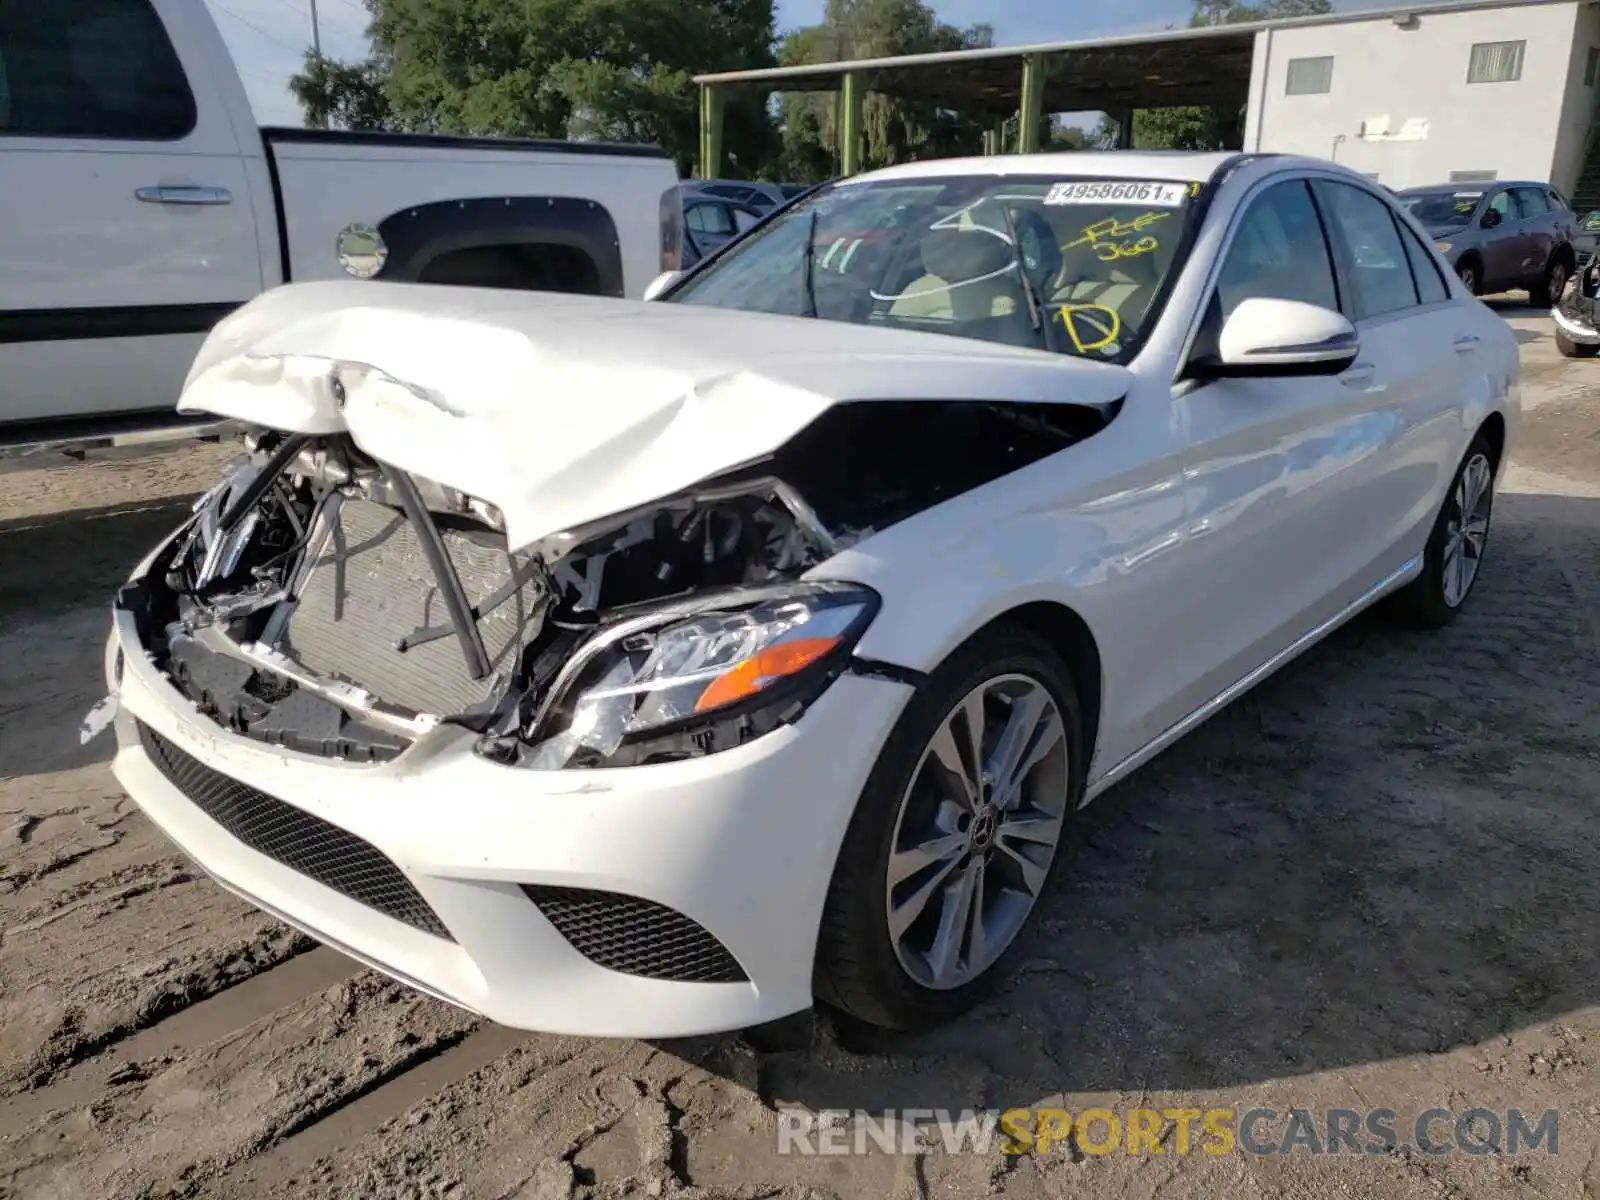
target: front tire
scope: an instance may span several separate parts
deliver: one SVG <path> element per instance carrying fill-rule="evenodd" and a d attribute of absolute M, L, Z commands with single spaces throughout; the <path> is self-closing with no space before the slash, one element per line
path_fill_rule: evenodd
<path fill-rule="evenodd" d="M 1476 296 L 1480 294 L 1482 289 L 1482 273 L 1476 259 L 1467 258 L 1457 265 L 1457 274 L 1462 284 L 1469 294 Z"/>
<path fill-rule="evenodd" d="M 1449 625 L 1459 616 L 1479 575 L 1488 540 L 1492 513 L 1494 480 L 1494 452 L 1481 433 L 1474 438 L 1453 479 L 1424 551 L 1423 572 L 1396 596 L 1401 609 L 1412 622 L 1425 628 L 1438 629 Z"/>
<path fill-rule="evenodd" d="M 1565 289 L 1570 273 L 1569 269 L 1565 261 L 1558 257 L 1549 264 L 1542 280 L 1529 289 L 1530 302 L 1533 306 L 1547 308 L 1559 301 Z"/>
<path fill-rule="evenodd" d="M 901 714 L 860 797 L 837 861 L 819 934 L 813 986 L 818 1000 L 871 1027 L 906 1032 L 930 1029 L 966 1013 L 1007 976 L 1059 862 L 1082 795 L 1084 771 L 1083 737 L 1076 688 L 1064 660 L 1047 641 L 1021 626 L 996 626 L 975 636 L 938 668 Z"/>

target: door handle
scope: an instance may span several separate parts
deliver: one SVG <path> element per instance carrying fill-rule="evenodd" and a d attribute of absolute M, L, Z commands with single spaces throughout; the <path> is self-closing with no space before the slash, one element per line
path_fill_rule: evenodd
<path fill-rule="evenodd" d="M 167 205 L 189 206 L 230 204 L 233 198 L 227 188 L 195 186 L 156 186 L 136 189 L 135 195 L 140 202 Z"/>
<path fill-rule="evenodd" d="M 1350 388 L 1365 388 L 1372 383 L 1375 375 L 1375 368 L 1373 364 L 1364 362 L 1359 362 L 1354 364 L 1339 377 L 1341 383 Z"/>
<path fill-rule="evenodd" d="M 1453 345 L 1455 350 L 1459 353 L 1469 353 L 1475 350 L 1480 342 L 1479 337 L 1472 335 L 1465 335 L 1455 339 Z"/>

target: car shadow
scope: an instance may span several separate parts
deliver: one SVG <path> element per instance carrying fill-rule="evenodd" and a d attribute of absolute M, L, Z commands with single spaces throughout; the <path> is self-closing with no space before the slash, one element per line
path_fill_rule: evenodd
<path fill-rule="evenodd" d="M 756 1054 L 724 1038 L 672 1044 L 674 1051 L 708 1069 L 752 1080 L 767 1102 L 868 1109 L 1022 1103 L 1063 1093 L 1209 1089 L 1465 1047 L 1596 1002 L 1600 981 L 1600 816 L 1591 704 L 1600 658 L 1584 609 L 1600 591 L 1581 597 L 1552 549 L 1562 537 L 1592 546 L 1600 527 L 1600 502 L 1506 494 L 1498 500 L 1496 537 L 1471 607 L 1451 628 L 1430 634 L 1404 629 L 1377 612 L 1358 618 L 1083 810 L 1082 846 L 1045 905 L 1018 972 L 997 996 L 954 1025 L 924 1036 L 867 1039 L 817 1023 L 807 1050 Z"/>
<path fill-rule="evenodd" d="M 1484 303 L 1499 315 L 1508 320 L 1515 318 L 1544 318 L 1544 324 L 1535 329 L 1512 327 L 1518 346 L 1534 343 L 1550 337 L 1552 332 L 1549 320 L 1550 310 L 1546 307 L 1533 306 L 1528 300 L 1525 292 L 1503 294 L 1484 298 Z"/>

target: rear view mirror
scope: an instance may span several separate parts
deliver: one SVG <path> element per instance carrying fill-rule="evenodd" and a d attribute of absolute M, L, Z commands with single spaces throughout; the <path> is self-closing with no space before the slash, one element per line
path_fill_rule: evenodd
<path fill-rule="evenodd" d="M 682 278 L 684 272 L 673 270 L 669 270 L 662 273 L 652 280 L 645 290 L 642 298 L 646 301 L 650 301 L 655 299 Z"/>
<path fill-rule="evenodd" d="M 1491 209 L 1483 215 L 1481 222 L 1481 226 L 1486 229 L 1491 229 L 1499 226 L 1502 222 L 1502 213 L 1497 210 Z"/>
<path fill-rule="evenodd" d="M 1195 374 L 1210 378 L 1261 376 L 1328 375 L 1341 373 L 1354 362 L 1360 346 L 1355 327 L 1341 314 L 1316 305 L 1286 299 L 1250 298 L 1241 302 L 1227 319 L 1218 337 L 1217 352 L 1195 365 Z"/>

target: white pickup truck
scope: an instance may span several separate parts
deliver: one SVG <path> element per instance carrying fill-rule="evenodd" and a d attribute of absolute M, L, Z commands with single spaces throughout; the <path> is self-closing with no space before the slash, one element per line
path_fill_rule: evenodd
<path fill-rule="evenodd" d="M 659 205 L 678 177 L 672 159 L 653 147 L 258 127 L 224 41 L 201 0 L 0 0 L 0 448 L 44 441 L 77 428 L 152 428 L 176 421 L 175 400 L 204 335 L 223 315 L 279 283 L 349 277 L 550 290 L 638 298 L 659 268 Z"/>

